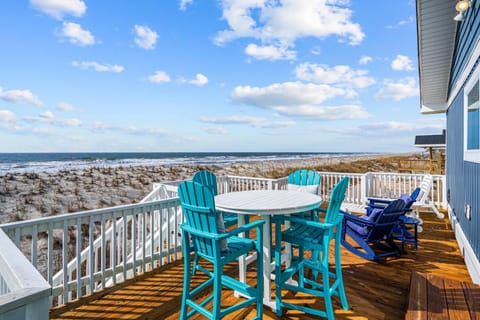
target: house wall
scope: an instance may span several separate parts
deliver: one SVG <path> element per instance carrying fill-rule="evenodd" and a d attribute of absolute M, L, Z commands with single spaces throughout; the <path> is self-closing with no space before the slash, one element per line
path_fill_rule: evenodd
<path fill-rule="evenodd" d="M 480 38 L 480 1 L 475 1 L 472 7 L 468 10 L 464 21 L 457 24 L 457 31 L 455 49 L 453 55 L 453 59 L 451 76 L 449 89 L 452 90 L 459 79 L 473 52 L 477 42 Z"/>
<path fill-rule="evenodd" d="M 463 99 L 463 89 L 454 101 L 450 106 L 447 113 L 447 149 L 446 153 L 447 157 L 447 199 L 452 210 L 466 237 L 468 238 L 476 257 L 480 260 L 480 164 L 464 161 L 463 156 L 464 137 L 463 132 L 464 128 Z M 465 208 L 468 203 L 471 207 L 471 219 L 469 220 L 465 215 Z"/>
<path fill-rule="evenodd" d="M 479 62 L 474 63 L 478 58 L 480 31 L 480 1 L 474 1 L 474 7 L 469 9 L 466 19 L 458 24 L 456 43 L 453 58 L 450 86 L 450 90 L 454 88 L 462 88 L 457 92 L 450 92 L 449 95 L 456 94 L 447 109 L 446 169 L 447 183 L 447 196 L 452 222 L 461 250 L 465 256 L 465 260 L 474 281 L 479 282 L 480 276 L 480 164 L 467 161 L 464 161 L 464 92 L 463 88 L 471 73 Z M 466 218 L 465 209 L 468 204 L 471 208 L 471 219 Z M 468 64 L 470 70 L 466 70 Z M 461 80 L 464 83 L 456 83 Z"/>

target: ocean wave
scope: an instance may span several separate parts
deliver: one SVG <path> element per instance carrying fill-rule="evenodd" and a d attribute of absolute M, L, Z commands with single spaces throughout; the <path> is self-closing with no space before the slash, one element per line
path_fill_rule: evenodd
<path fill-rule="evenodd" d="M 197 165 L 212 165 L 216 164 L 225 165 L 235 163 L 265 161 L 280 161 L 319 158 L 338 156 L 350 156 L 366 154 L 367 153 L 143 153 L 77 153 L 65 153 L 37 154 L 34 153 L 30 154 L 0 154 L 0 175 L 4 175 L 8 173 L 53 172 L 72 170 L 86 169 L 94 167 L 149 166 Z"/>

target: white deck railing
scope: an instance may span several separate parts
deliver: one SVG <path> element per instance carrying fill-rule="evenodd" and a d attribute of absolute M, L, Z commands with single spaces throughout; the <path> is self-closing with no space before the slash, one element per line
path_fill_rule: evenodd
<path fill-rule="evenodd" d="M 180 205 L 177 197 L 169 199 L 62 215 L 6 224 L 1 227 L 17 247 L 21 247 L 32 265 L 37 268 L 52 286 L 52 306 L 65 303 L 97 291 L 117 282 L 119 275 L 122 280 L 133 277 L 138 273 L 147 271 L 179 259 L 181 255 L 181 247 L 177 235 L 180 231 L 178 227 L 182 220 Z"/>
<path fill-rule="evenodd" d="M 0 255 L 0 318 L 12 320 L 20 319 L 39 320 L 47 320 L 49 315 L 51 287 L 34 267 L 28 261 L 19 249 L 13 244 L 5 233 L 0 228 L 0 242 L 1 246 Z"/>
<path fill-rule="evenodd" d="M 137 204 L 88 211 L 6 224 L 0 226 L 15 244 L 39 271 L 52 287 L 51 306 L 63 304 L 130 278 L 138 274 L 177 260 L 181 257 L 181 246 L 179 225 L 183 220 L 180 204 L 177 195 L 177 186 L 181 181 L 155 183 L 153 191 Z M 354 205 L 364 205 L 368 197 L 395 198 L 401 193 L 410 193 L 420 182 L 424 175 L 413 174 L 375 173 L 360 174 L 320 172 L 322 177 L 319 193 L 325 200 L 329 199 L 332 187 L 344 176 L 350 177 L 345 202 Z M 287 185 L 287 178 L 273 179 L 232 176 L 220 176 L 217 181 L 219 193 L 257 189 L 285 189 Z M 446 207 L 445 186 L 445 176 L 436 175 L 430 197 L 430 201 L 439 207 Z M 0 267 L 0 290 L 8 287 L 3 277 L 4 270 Z M 0 253 L 4 253 L 4 244 L 10 240 L 6 237 L 0 240 Z M 2 307 L 0 302 L 0 319 Z"/>

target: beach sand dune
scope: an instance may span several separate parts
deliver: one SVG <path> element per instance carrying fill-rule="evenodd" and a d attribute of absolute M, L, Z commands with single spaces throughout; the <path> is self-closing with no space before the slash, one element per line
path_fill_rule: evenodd
<path fill-rule="evenodd" d="M 316 158 L 305 160 L 247 162 L 230 164 L 226 165 L 194 166 L 136 166 L 122 167 L 92 168 L 81 170 L 62 171 L 51 173 L 44 172 L 36 173 L 8 173 L 0 177 L 0 223 L 23 220 L 66 213 L 82 211 L 138 202 L 152 190 L 153 183 L 164 181 L 190 179 L 193 173 L 200 169 L 208 169 L 219 175 L 227 174 L 231 175 L 273 178 L 283 177 L 292 171 L 299 168 L 308 168 L 320 171 L 345 172 L 355 172 L 359 173 L 375 171 L 392 172 L 397 171 L 399 159 L 405 158 L 420 157 L 420 154 L 408 154 L 404 155 L 369 155 L 342 157 Z"/>

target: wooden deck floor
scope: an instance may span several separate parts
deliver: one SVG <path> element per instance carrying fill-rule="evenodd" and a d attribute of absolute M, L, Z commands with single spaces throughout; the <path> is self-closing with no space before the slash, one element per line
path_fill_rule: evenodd
<path fill-rule="evenodd" d="M 342 248 L 342 264 L 347 296 L 350 307 L 348 311 L 341 310 L 339 301 L 334 300 L 335 318 L 340 319 L 403 319 L 407 308 L 411 271 L 429 273 L 454 280 L 471 282 L 468 273 L 453 235 L 448 219 L 437 219 L 433 213 L 422 213 L 424 232 L 420 233 L 418 250 L 414 251 L 412 247 L 407 246 L 409 253 L 399 258 L 390 258 L 377 264 L 360 258 Z M 153 271 L 121 284 L 51 311 L 50 318 L 59 320 L 78 319 L 178 319 L 182 292 L 183 272 L 183 263 L 176 263 L 162 270 Z M 291 296 L 292 300 L 323 308 L 323 301 L 306 296 Z M 227 319 L 250 319 L 256 314 L 252 307 L 238 312 Z M 317 319 L 317 318 L 289 310 L 281 319 Z M 230 305 L 234 298 L 231 291 L 225 291 L 222 305 Z M 264 307 L 264 319 L 279 319 L 269 308 Z M 235 276 L 237 270 L 233 264 L 228 272 Z"/>

